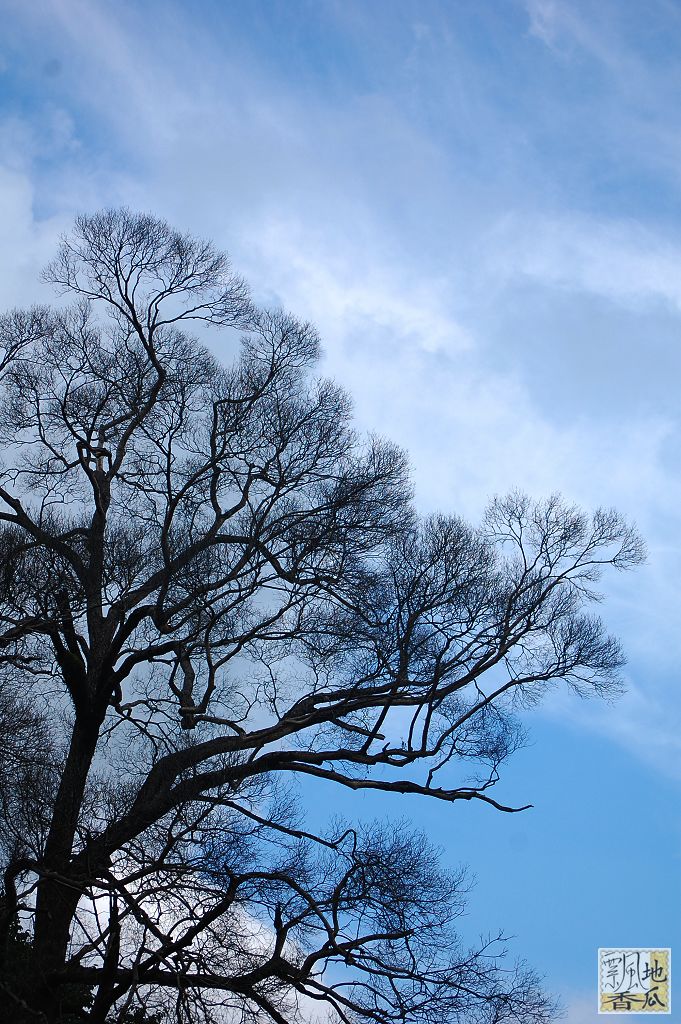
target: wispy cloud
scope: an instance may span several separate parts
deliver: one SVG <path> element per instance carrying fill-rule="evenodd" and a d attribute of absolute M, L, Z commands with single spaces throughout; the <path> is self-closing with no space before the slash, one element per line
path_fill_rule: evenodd
<path fill-rule="evenodd" d="M 474 85 L 465 93 L 454 61 L 457 31 L 433 31 L 448 21 L 437 3 L 399 39 L 393 26 L 376 53 L 376 61 L 399 57 L 401 93 L 378 88 L 380 74 L 342 95 L 282 80 L 273 55 L 239 52 L 236 42 L 170 6 L 153 26 L 154 46 L 149 46 L 152 17 L 130 4 L 116 10 L 80 0 L 41 0 L 15 15 L 19 44 L 34 43 L 36 67 L 59 60 L 39 125 L 18 113 L 4 123 L 0 177 L 5 244 L 0 244 L 0 298 L 6 306 L 34 298 L 37 273 L 75 210 L 120 202 L 151 209 L 226 245 L 263 300 L 278 301 L 320 325 L 325 347 L 324 371 L 340 378 L 353 394 L 361 424 L 394 437 L 411 452 L 420 505 L 477 516 L 490 494 L 518 486 L 538 495 L 560 490 L 586 504 L 615 503 L 639 521 L 653 548 L 654 560 L 636 584 L 646 603 L 639 615 L 622 597 L 614 619 L 649 644 L 657 621 L 668 622 L 677 562 L 660 553 L 671 543 L 668 521 L 681 496 L 669 452 L 680 425 L 672 406 L 623 409 L 605 373 L 597 406 L 577 400 L 567 413 L 550 396 L 565 371 L 558 350 L 578 351 L 577 340 L 556 314 L 548 323 L 553 336 L 537 351 L 508 327 L 520 306 L 526 309 L 524 324 L 561 294 L 587 318 L 593 296 L 608 304 L 604 324 L 614 334 L 622 330 L 620 360 L 637 344 L 635 322 L 622 326 L 621 313 L 664 309 L 675 324 L 681 312 L 681 247 L 658 223 L 575 208 L 562 193 L 552 198 L 554 165 L 512 113 L 508 135 L 484 61 L 467 60 Z M 615 34 L 604 33 L 598 18 L 585 18 L 580 4 L 534 0 L 526 5 L 531 41 L 559 48 L 567 43 L 607 70 L 609 87 L 620 95 L 635 78 L 649 95 L 656 74 Z M 589 721 L 640 753 L 641 747 L 628 724 L 637 713 L 635 699 L 606 718 L 588 711 Z M 359 8 L 339 13 L 336 32 L 366 32 L 375 13 Z M 672 372 L 651 364 L 642 388 L 671 387 Z M 540 401 L 532 386 L 537 359 L 548 384 Z M 441 97 L 442 124 L 425 107 L 425 93 Z M 570 367 L 573 391 L 580 392 L 589 369 Z M 518 166 L 543 187 L 536 193 L 517 176 Z M 529 105 L 534 99 L 523 79 L 517 91 Z M 520 36 L 509 40 L 510 51 L 524 44 Z M 639 129 L 636 110 L 625 121 Z M 634 690 L 654 683 L 634 678 Z"/>
<path fill-rule="evenodd" d="M 655 302 L 665 302 L 681 313 L 681 246 L 660 230 L 652 230 L 633 218 L 629 221 L 579 216 L 534 216 L 511 212 L 503 217 L 488 236 L 489 257 L 494 270 L 507 280 L 526 276 L 548 286 L 596 294 L 626 307 Z"/>

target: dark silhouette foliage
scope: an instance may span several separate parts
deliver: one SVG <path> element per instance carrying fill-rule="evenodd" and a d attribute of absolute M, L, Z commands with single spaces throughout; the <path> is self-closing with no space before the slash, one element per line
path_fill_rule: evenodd
<path fill-rule="evenodd" d="M 347 396 L 335 383 L 313 376 L 320 345 L 314 328 L 281 311 L 258 310 L 224 255 L 152 217 L 112 211 L 79 219 L 46 275 L 73 303 L 12 312 L 0 319 L 3 460 L 0 478 L 0 827 L 5 879 L 0 914 L 4 1001 L 17 1021 L 274 1021 L 313 1020 L 416 1024 L 548 1022 L 554 1009 L 530 970 L 507 962 L 496 939 L 467 950 L 454 931 L 466 894 L 465 878 L 438 867 L 438 852 L 409 826 L 333 821 L 322 834 L 308 828 L 296 802 L 310 778 L 332 798 L 336 787 L 418 795 L 449 805 L 472 799 L 509 812 L 492 794 L 501 764 L 522 739 L 515 712 L 561 682 L 588 693 L 616 686 L 621 650 L 590 610 L 603 568 L 627 569 L 642 558 L 636 533 L 611 510 L 588 516 L 554 498 L 536 503 L 516 494 L 494 501 L 477 529 L 452 516 L 416 517 L 405 458 L 392 444 L 356 433 Z M 232 362 L 222 366 L 190 333 L 193 326 L 242 336 Z"/>

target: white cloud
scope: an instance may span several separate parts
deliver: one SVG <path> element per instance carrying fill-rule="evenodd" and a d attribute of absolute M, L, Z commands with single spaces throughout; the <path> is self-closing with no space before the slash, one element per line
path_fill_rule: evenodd
<path fill-rule="evenodd" d="M 28 174 L 0 164 L 0 222 L 3 226 L 4 244 L 0 244 L 0 309 L 30 304 L 48 298 L 49 292 L 39 284 L 38 279 L 41 268 L 53 254 L 59 234 L 66 225 L 60 218 L 49 218 L 43 222 L 38 222 L 34 214 L 34 187 Z"/>
<path fill-rule="evenodd" d="M 336 235 L 331 243 L 298 223 L 271 223 L 254 231 L 258 243 L 250 249 L 250 277 L 290 308 L 320 325 L 326 352 L 326 367 L 352 390 L 363 424 L 399 437 L 412 450 L 423 503 L 459 508 L 463 490 L 466 511 L 472 512 L 493 493 L 519 485 L 543 494 L 560 488 L 584 503 L 623 502 L 632 514 L 644 515 L 668 482 L 660 454 L 674 427 L 664 416 L 650 416 L 623 425 L 619 419 L 594 424 L 587 416 L 561 426 L 535 408 L 520 372 L 499 371 L 481 358 L 481 341 L 468 311 L 462 319 L 457 310 L 457 281 L 443 276 L 437 282 L 419 276 L 417 266 L 386 255 L 380 238 L 372 238 L 366 249 Z M 527 271 L 509 245 L 495 247 L 509 277 Z M 545 281 L 554 277 L 537 258 Z M 666 495 L 671 502 L 678 496 L 678 487 Z M 500 278 L 497 264 L 487 271 Z"/>
<path fill-rule="evenodd" d="M 604 66 L 618 86 L 627 89 L 632 88 L 632 75 L 639 81 L 645 76 L 647 69 L 634 50 L 628 46 L 616 18 L 611 17 L 613 6 L 604 1 L 596 9 L 590 4 L 583 5 L 579 0 L 524 0 L 530 23 L 528 31 L 556 53 L 566 54 L 575 48 Z"/>
<path fill-rule="evenodd" d="M 526 0 L 526 7 L 530 21 L 530 33 L 538 38 L 548 46 L 552 46 L 556 39 L 561 18 L 561 9 L 558 0 Z"/>
<path fill-rule="evenodd" d="M 575 216 L 556 217 L 528 215 L 524 212 L 505 215 L 487 237 L 488 260 L 492 269 L 508 281 L 525 276 L 548 286 L 597 294 L 626 307 L 644 303 L 665 302 L 677 311 L 681 311 L 681 246 L 635 221 L 592 219 Z"/>

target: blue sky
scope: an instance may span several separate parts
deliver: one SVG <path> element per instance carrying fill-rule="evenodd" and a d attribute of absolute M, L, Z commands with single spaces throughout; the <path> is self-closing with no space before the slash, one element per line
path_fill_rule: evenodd
<path fill-rule="evenodd" d="M 451 860 L 471 862 L 478 880 L 464 928 L 472 934 L 503 926 L 569 1007 L 569 1024 L 595 1023 L 595 952 L 597 945 L 672 945 L 680 938 L 681 642 L 679 638 L 679 385 L 681 358 L 681 6 L 673 0 L 232 0 L 185 4 L 4 0 L 0 50 L 0 295 L 2 308 L 47 297 L 36 277 L 76 212 L 121 203 L 152 211 L 227 248 L 261 300 L 279 302 L 319 325 L 325 345 L 324 368 L 352 391 L 361 426 L 390 435 L 411 452 L 419 506 L 477 517 L 489 496 L 517 485 L 538 496 L 557 490 L 585 505 L 613 504 L 639 524 L 651 551 L 643 571 L 608 582 L 605 617 L 627 643 L 629 694 L 614 707 L 557 694 L 527 717 L 533 743 L 508 766 L 501 797 L 535 808 L 511 819 L 483 809 L 381 805 L 380 813 L 409 814 L 438 838 Z M 377 811 L 367 797 L 361 813 Z"/>

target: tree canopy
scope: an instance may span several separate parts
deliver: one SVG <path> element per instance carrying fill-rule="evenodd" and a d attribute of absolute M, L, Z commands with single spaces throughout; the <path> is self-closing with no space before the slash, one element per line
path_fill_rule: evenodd
<path fill-rule="evenodd" d="M 63 297 L 55 306 L 11 311 L 0 320 L 2 390 L 0 500 L 0 834 L 4 863 L 0 984 L 17 1021 L 129 1021 L 160 1013 L 163 1021 L 332 1021 L 418 1024 L 548 1022 L 554 1010 L 531 970 L 506 962 L 495 939 L 469 950 L 455 934 L 466 891 L 465 876 L 439 867 L 437 849 L 407 825 L 332 820 L 323 832 L 307 826 L 301 807 L 311 780 L 333 800 L 339 786 L 439 800 L 444 817 L 456 801 L 480 801 L 509 812 L 493 795 L 501 764 L 523 738 L 516 711 L 561 682 L 585 692 L 611 690 L 618 682 L 622 651 L 591 610 L 604 568 L 627 569 L 643 557 L 637 533 L 612 510 L 587 515 L 554 497 L 537 503 L 517 494 L 493 501 L 478 528 L 450 515 L 417 516 L 404 454 L 388 441 L 361 435 L 353 425 L 349 398 L 337 384 L 314 375 L 320 347 L 315 328 L 282 311 L 258 309 L 224 254 L 153 217 L 117 210 L 79 218 L 46 273 Z M 190 331 L 218 332 L 234 357 L 223 365 Z M 12 969 L 19 948 L 31 971 Z M 73 1011 L 73 991 L 89 994 Z"/>

